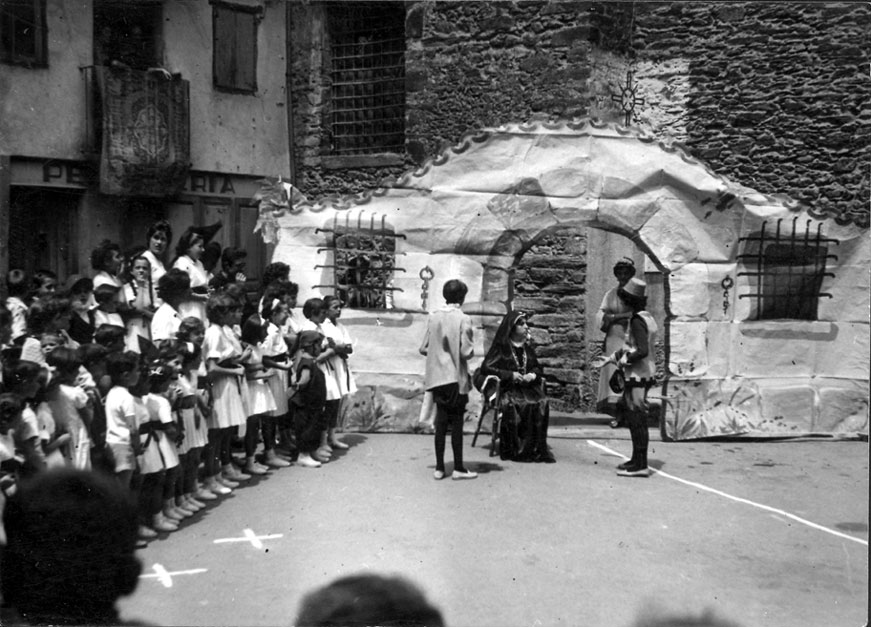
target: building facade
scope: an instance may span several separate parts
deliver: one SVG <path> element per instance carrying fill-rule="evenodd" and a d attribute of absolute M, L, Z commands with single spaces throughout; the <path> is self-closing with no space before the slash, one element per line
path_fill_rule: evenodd
<path fill-rule="evenodd" d="M 103 239 L 115 240 L 126 250 L 145 243 L 145 231 L 156 218 L 169 218 L 176 236 L 189 226 L 223 222 L 216 239 L 223 245 L 245 246 L 250 254 L 249 268 L 256 274 L 268 260 L 270 251 L 253 229 L 258 215 L 251 201 L 263 175 L 290 176 L 286 78 L 286 12 L 282 3 L 189 1 L 183 2 L 88 0 L 35 0 L 3 3 L 0 72 L 0 268 L 50 269 L 62 278 L 74 274 L 90 275 L 89 252 Z"/>
<path fill-rule="evenodd" d="M 295 185 L 311 199 L 364 192 L 426 163 L 468 133 L 509 123 L 590 117 L 613 123 L 643 126 L 661 139 L 677 142 L 722 175 L 769 194 L 785 194 L 837 219 L 868 227 L 869 175 L 869 54 L 865 41 L 871 20 L 868 7 L 860 3 L 641 3 L 590 2 L 542 0 L 526 2 L 294 2 L 291 8 L 290 80 L 293 112 Z M 594 409 L 597 374 L 584 366 L 599 350 L 601 336 L 592 319 L 612 279 L 611 268 L 618 257 L 632 256 L 652 286 L 655 315 L 663 317 L 663 276 L 631 240 L 601 230 L 582 227 L 544 234 L 520 259 L 513 273 L 509 305 L 534 311 L 549 329 L 533 328 L 559 409 Z M 373 122 L 392 128 L 393 138 L 389 144 L 346 143 L 371 133 Z M 402 124 L 404 143 L 396 139 L 396 125 Z M 404 54 L 399 62 L 398 42 L 404 42 Z"/>

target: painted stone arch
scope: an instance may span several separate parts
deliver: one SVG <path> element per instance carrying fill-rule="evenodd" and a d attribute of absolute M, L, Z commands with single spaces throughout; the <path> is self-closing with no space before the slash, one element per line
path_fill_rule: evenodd
<path fill-rule="evenodd" d="M 869 267 L 871 259 L 867 226 L 836 222 L 785 197 L 765 195 L 718 175 L 675 144 L 663 143 L 644 131 L 586 120 L 568 122 L 513 124 L 470 135 L 418 169 L 373 192 L 355 196 L 298 202 L 278 220 L 280 238 L 275 258 L 290 261 L 302 288 L 323 284 L 324 276 L 306 276 L 307 269 L 323 264 L 319 252 L 325 241 L 313 231 L 331 216 L 351 212 L 364 221 L 369 214 L 385 216 L 402 239 L 396 241 L 403 271 L 395 276 L 394 310 L 374 314 L 384 327 L 390 316 L 401 316 L 407 337 L 366 334 L 374 342 L 402 343 L 408 348 L 394 349 L 372 364 L 405 379 L 422 374 L 422 361 L 416 354 L 417 333 L 425 326 L 426 310 L 437 307 L 436 297 L 422 308 L 420 271 L 427 267 L 435 274 L 426 289 L 437 296 L 446 280 L 459 275 L 469 284 L 468 309 L 477 316 L 498 311 L 507 302 L 509 273 L 517 255 L 543 232 L 559 227 L 594 227 L 629 237 L 665 276 L 665 318 L 662 322 L 666 357 L 666 378 L 660 391 L 665 403 L 663 430 L 667 438 L 683 439 L 730 434 L 868 433 Z M 776 230 L 793 249 L 815 240 L 838 253 L 826 258 L 814 296 L 815 319 L 755 319 L 765 281 L 747 260 L 755 236 Z"/>

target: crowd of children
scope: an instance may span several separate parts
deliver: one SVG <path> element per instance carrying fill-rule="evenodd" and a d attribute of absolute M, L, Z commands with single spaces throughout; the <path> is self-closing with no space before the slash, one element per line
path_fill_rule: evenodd
<path fill-rule="evenodd" d="M 173 237 L 168 222 L 158 222 L 148 231 L 148 246 L 123 255 L 119 245 L 104 241 L 91 255 L 94 277 L 72 276 L 62 286 L 52 272 L 9 271 L 5 284 L 6 299 L 0 305 L 0 499 L 45 470 L 64 466 L 112 475 L 138 504 L 140 543 L 176 529 L 184 521 L 253 477 L 293 465 L 316 468 L 329 461 L 335 450 L 349 448 L 336 434 L 342 401 L 356 389 L 347 361 L 353 344 L 338 320 L 343 303 L 336 297 L 308 298 L 298 316 L 298 286 L 289 279 L 290 267 L 278 261 L 265 267 L 257 295 L 247 291 L 242 270 L 246 251 L 228 247 L 220 256 L 221 268 L 213 276 L 200 259 L 215 229 L 191 227 L 180 236 L 174 263 L 166 268 L 160 258 Z"/>

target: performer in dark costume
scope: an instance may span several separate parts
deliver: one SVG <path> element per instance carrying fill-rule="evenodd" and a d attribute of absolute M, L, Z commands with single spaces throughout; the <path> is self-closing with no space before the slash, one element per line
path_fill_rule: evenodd
<path fill-rule="evenodd" d="M 498 377 L 500 382 L 502 419 L 500 437 L 500 457 L 517 461 L 555 463 L 555 459 L 547 445 L 547 432 L 549 419 L 543 372 L 528 337 L 527 317 L 523 312 L 511 311 L 505 315 L 481 367 L 481 375 Z"/>

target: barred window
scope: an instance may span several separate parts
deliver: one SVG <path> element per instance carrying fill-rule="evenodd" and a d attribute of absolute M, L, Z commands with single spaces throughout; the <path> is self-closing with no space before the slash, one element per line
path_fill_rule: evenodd
<path fill-rule="evenodd" d="M 405 10 L 403 2 L 334 2 L 328 4 L 328 25 L 330 40 L 330 110 L 328 122 L 330 137 L 330 155 L 354 155 L 404 151 L 405 131 Z"/>
<path fill-rule="evenodd" d="M 798 218 L 794 218 L 790 232 L 784 232 L 782 219 L 778 219 L 773 234 L 768 228 L 768 223 L 764 222 L 760 232 L 740 240 L 744 245 L 744 252 L 737 257 L 745 269 L 737 275 L 751 277 L 752 291 L 738 297 L 752 299 L 754 316 L 756 320 L 784 319 L 817 320 L 819 299 L 823 297 L 831 298 L 831 294 L 821 292 L 824 277 L 833 277 L 834 273 L 826 271 L 828 260 L 838 258 L 828 252 L 830 244 L 838 245 L 838 240 L 822 237 L 820 232 L 822 224 L 818 223 L 816 232 L 812 234 L 811 220 L 807 221 L 806 229 L 801 233 L 797 232 Z"/>
<path fill-rule="evenodd" d="M 4 0 L 0 5 L 0 61 L 5 63 L 35 67 L 47 67 L 47 43 L 46 0 Z"/>
<path fill-rule="evenodd" d="M 226 91 L 253 94 L 257 89 L 257 40 L 258 24 L 262 16 L 262 8 L 253 6 L 234 5 L 212 0 L 213 10 L 213 77 L 215 88 Z"/>
<path fill-rule="evenodd" d="M 330 246 L 324 250 L 333 251 L 333 264 L 316 266 L 333 270 L 333 285 L 318 285 L 313 287 L 332 289 L 347 307 L 367 309 L 393 309 L 393 291 L 403 291 L 393 285 L 395 273 L 405 270 L 396 266 L 396 249 L 396 238 L 405 238 L 404 234 L 398 234 L 387 224 L 384 216 L 364 218 L 362 212 L 353 218 L 347 212 L 343 220 L 335 217 L 330 227 L 318 230 L 327 234 Z"/>

